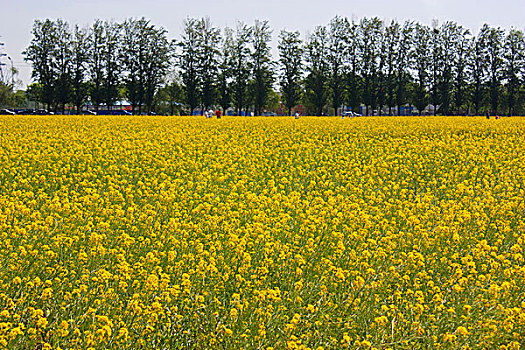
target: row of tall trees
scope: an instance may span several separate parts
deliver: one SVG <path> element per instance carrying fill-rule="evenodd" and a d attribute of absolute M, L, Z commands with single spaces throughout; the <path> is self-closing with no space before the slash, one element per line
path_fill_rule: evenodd
<path fill-rule="evenodd" d="M 378 18 L 365 18 L 357 22 L 336 16 L 327 26 L 317 27 L 305 40 L 304 68 L 306 76 L 304 88 L 306 102 L 319 114 L 330 104 L 334 112 L 343 105 L 350 106 L 354 111 L 363 106 L 366 114 L 370 114 L 372 109 L 380 113 L 393 114 L 393 108 L 400 114 L 402 106 L 413 105 L 421 112 L 431 105 L 430 112 L 443 114 L 466 113 L 478 114 L 485 111 L 513 114 L 523 112 L 522 92 L 525 66 L 525 43 L 523 31 L 516 29 L 508 31 L 484 25 L 476 37 L 467 29 L 454 22 L 446 22 L 439 26 L 435 21 L 431 27 L 410 21 L 400 23 L 393 21 L 387 24 Z"/>
<path fill-rule="evenodd" d="M 33 66 L 33 78 L 39 83 L 32 89 L 38 91 L 39 100 L 46 105 L 48 109 L 59 109 L 64 110 L 67 104 L 74 105 L 78 112 L 88 100 L 97 111 L 102 104 L 111 108 L 119 97 L 124 97 L 131 103 L 133 110 L 141 112 L 143 107 L 150 112 L 153 108 L 154 96 L 161 84 L 170 65 L 172 49 L 164 28 L 158 28 L 142 17 L 141 19 L 129 19 L 121 23 L 97 20 L 89 28 L 71 27 L 63 20 L 35 20 L 33 28 L 33 39 L 24 53 Z"/>
<path fill-rule="evenodd" d="M 190 18 L 185 21 L 182 39 L 178 44 L 180 51 L 178 58 L 178 64 L 181 74 L 187 103 L 191 111 L 198 106 L 206 109 L 213 106 L 219 106 L 225 110 L 232 107 L 237 114 L 251 110 L 260 115 L 267 105 L 274 81 L 274 63 L 271 56 L 271 31 L 267 21 L 256 21 L 252 27 L 240 22 L 235 29 L 227 28 L 221 33 L 220 29 L 213 26 L 208 18 L 196 19 Z"/>
<path fill-rule="evenodd" d="M 516 114 L 524 111 L 523 86 L 525 75 L 525 39 L 522 31 L 514 28 L 506 31 L 485 24 L 476 36 L 456 22 L 434 23 L 430 26 L 411 21 L 387 23 L 379 18 L 364 18 L 358 21 L 336 16 L 325 26 L 318 26 L 302 40 L 298 31 L 282 30 L 278 35 L 278 59 L 272 57 L 272 31 L 267 21 L 256 21 L 252 26 L 238 21 L 235 28 L 218 28 L 207 18 L 189 18 L 185 20 L 181 39 L 169 42 L 165 29 L 156 27 L 144 19 L 129 19 L 122 23 L 97 21 L 88 29 L 70 26 L 62 20 L 34 21 L 32 43 L 25 52 L 28 61 L 33 63 L 33 76 L 39 84 L 41 100 L 47 105 L 63 108 L 69 103 L 79 109 L 88 99 L 96 109 L 101 105 L 111 106 L 119 96 L 125 97 L 137 111 L 153 110 L 158 101 L 166 101 L 173 114 L 173 106 L 183 102 L 189 110 L 214 108 L 233 109 L 236 114 L 251 111 L 260 114 L 268 107 L 275 90 L 279 90 L 285 110 L 290 114 L 296 105 L 303 103 L 311 114 L 339 113 L 344 107 L 370 114 L 402 114 L 402 107 L 415 106 L 419 112 L 427 111 L 444 114 L 467 113 L 479 114 L 484 112 Z"/>

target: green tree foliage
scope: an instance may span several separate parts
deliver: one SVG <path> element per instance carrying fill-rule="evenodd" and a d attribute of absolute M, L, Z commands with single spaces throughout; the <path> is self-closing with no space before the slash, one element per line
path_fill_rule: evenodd
<path fill-rule="evenodd" d="M 119 58 L 121 25 L 114 22 L 104 22 L 103 26 L 105 39 L 103 47 L 102 56 L 103 77 L 102 84 L 102 91 L 104 103 L 108 109 L 111 109 L 114 103 L 119 97 L 119 90 L 121 67 Z"/>
<path fill-rule="evenodd" d="M 103 85 L 104 81 L 104 66 L 103 62 L 104 58 L 104 45 L 105 41 L 104 28 L 104 23 L 100 20 L 96 20 L 93 24 L 90 30 L 89 41 L 89 51 L 90 97 L 92 103 L 96 111 L 98 111 L 101 104 L 102 104 L 104 97 Z M 124 64 L 127 64 L 124 59 Z"/>
<path fill-rule="evenodd" d="M 361 67 L 360 34 L 360 26 L 353 21 L 347 21 L 347 37 L 346 35 L 347 42 L 345 51 L 346 55 L 344 59 L 345 65 L 345 75 L 346 103 L 355 112 L 359 111 L 361 100 L 361 80 L 360 71 Z"/>
<path fill-rule="evenodd" d="M 280 79 L 279 80 L 283 102 L 290 116 L 292 108 L 298 104 L 301 96 L 301 77 L 303 68 L 302 61 L 303 53 L 302 42 L 298 31 L 292 32 L 282 30 L 279 36 L 279 42 L 278 46 L 279 54 Z"/>
<path fill-rule="evenodd" d="M 505 67 L 503 73 L 507 83 L 506 86 L 506 100 L 508 115 L 511 116 L 515 110 L 516 102 L 517 102 L 519 90 L 525 67 L 525 40 L 523 31 L 513 28 L 508 34 L 505 39 L 504 48 Z"/>
<path fill-rule="evenodd" d="M 466 107 L 468 86 L 468 78 L 470 74 L 469 68 L 469 64 L 471 53 L 470 31 L 460 26 L 457 27 L 456 38 L 454 41 L 453 49 L 455 53 L 454 56 L 453 68 L 454 82 L 454 104 L 458 115 L 459 114 L 467 109 Z"/>
<path fill-rule="evenodd" d="M 227 109 L 230 107 L 232 99 L 231 90 L 232 92 L 231 84 L 233 71 L 230 65 L 231 61 L 231 53 L 228 48 L 233 47 L 233 31 L 229 28 L 224 28 L 224 35 L 221 41 L 221 48 L 219 54 L 219 61 L 217 82 L 218 104 L 222 109 L 223 113 L 226 113 Z"/>
<path fill-rule="evenodd" d="M 138 108 L 138 113 L 141 114 L 144 106 L 149 114 L 153 109 L 154 96 L 165 76 L 169 67 L 170 63 L 172 48 L 170 43 L 167 38 L 165 29 L 156 27 L 144 18 L 139 19 L 129 19 L 124 22 L 122 26 L 123 37 L 120 56 L 122 59 L 124 80 L 126 88 L 126 96 L 129 100 L 131 104 L 133 112 Z"/>
<path fill-rule="evenodd" d="M 470 60 L 471 80 L 472 78 L 471 87 L 472 92 L 471 96 L 471 100 L 474 107 L 475 114 L 478 115 L 483 104 L 485 92 L 485 86 L 487 79 L 487 57 L 485 44 L 483 38 L 484 37 L 478 36 L 471 39 L 471 55 Z"/>
<path fill-rule="evenodd" d="M 337 112 L 343 101 L 344 87 L 344 57 L 346 56 L 348 27 L 347 19 L 342 17 L 336 16 L 330 22 L 328 26 L 327 41 L 327 56 L 326 58 L 328 66 L 328 82 L 330 98 L 334 114 L 337 115 Z"/>
<path fill-rule="evenodd" d="M 305 91 L 306 103 L 310 105 L 315 114 L 319 116 L 323 114 L 323 111 L 327 103 L 328 89 L 327 85 L 329 73 L 329 69 L 326 55 L 327 49 L 327 28 L 319 25 L 309 37 L 305 49 L 306 71 L 307 73 L 305 81 Z"/>
<path fill-rule="evenodd" d="M 273 64 L 270 52 L 271 31 L 269 26 L 268 21 L 262 21 L 256 20 L 251 32 L 252 50 L 251 57 L 253 70 L 254 92 L 254 105 L 257 115 L 262 115 L 263 108 L 267 104 L 269 92 L 271 92 L 274 79 L 272 71 L 273 69 Z"/>
<path fill-rule="evenodd" d="M 365 106 L 367 116 L 369 113 L 369 107 L 376 106 L 377 99 L 378 73 L 378 59 L 380 54 L 383 23 L 379 18 L 375 17 L 376 18 L 369 19 L 365 18 L 361 20 L 360 26 L 361 32 L 361 41 L 360 41 L 362 56 L 363 96 L 362 94 L 363 103 Z"/>
<path fill-rule="evenodd" d="M 413 64 L 413 68 L 415 72 L 415 87 L 413 97 L 413 102 L 418 110 L 420 115 L 427 105 L 428 103 L 428 96 L 427 91 L 430 62 L 431 58 L 430 51 L 430 45 L 431 31 L 429 27 L 420 24 L 416 24 L 414 30 Z"/>
<path fill-rule="evenodd" d="M 246 108 L 248 97 L 248 83 L 252 69 L 252 64 L 249 59 L 250 55 L 250 49 L 249 45 L 251 41 L 251 36 L 252 28 L 241 22 L 238 22 L 235 31 L 231 33 L 231 40 L 227 40 L 225 49 L 229 51 L 229 65 L 231 72 L 231 88 L 233 105 L 236 111 L 237 115 L 240 115 L 243 108 Z"/>
<path fill-rule="evenodd" d="M 479 34 L 486 48 L 489 85 L 489 96 L 490 106 L 492 113 L 497 113 L 500 95 L 501 81 L 503 74 L 503 45 L 504 31 L 500 28 L 494 28 L 485 24 L 482 28 Z"/>
<path fill-rule="evenodd" d="M 43 21 L 35 20 L 32 32 L 33 38 L 29 46 L 24 52 L 25 56 L 25 60 L 31 62 L 33 67 L 32 74 L 33 79 L 41 85 L 41 100 L 49 110 L 56 100 L 55 93 L 58 78 L 57 76 L 55 54 L 58 44 L 56 23 L 49 19 Z"/>
<path fill-rule="evenodd" d="M 179 64 L 182 74 L 182 79 L 185 89 L 186 104 L 188 104 L 191 114 L 198 105 L 200 101 L 199 63 L 199 34 L 197 30 L 199 21 L 193 18 L 187 18 L 184 22 L 184 29 L 182 39 L 179 43 L 182 51 L 179 56 Z"/>
<path fill-rule="evenodd" d="M 448 21 L 440 25 L 434 20 L 431 27 L 409 21 L 402 23 L 394 21 L 387 25 L 378 18 L 364 18 L 358 21 L 336 16 L 325 26 L 319 26 L 302 42 L 297 32 L 283 30 L 278 37 L 279 61 L 273 61 L 271 53 L 271 29 L 267 21 L 256 20 L 252 27 L 239 21 L 234 29 L 225 28 L 223 32 L 212 24 L 209 18 L 189 18 L 184 21 L 182 38 L 177 43 L 168 40 L 166 29 L 157 27 L 144 18 L 128 19 L 121 23 L 96 20 L 87 31 L 62 20 L 36 20 L 33 26 L 31 43 L 24 52 L 25 59 L 33 65 L 32 77 L 39 91 L 32 88 L 31 95 L 48 108 L 81 110 L 88 100 L 97 111 L 102 105 L 111 108 L 119 97 L 124 96 L 130 103 L 134 112 L 162 110 L 166 113 L 175 113 L 175 96 L 192 112 L 197 108 L 222 108 L 225 113 L 232 107 L 238 115 L 252 110 L 259 114 L 268 108 L 276 111 L 274 88 L 280 89 L 280 101 L 289 113 L 302 100 L 312 114 L 338 113 L 343 107 L 358 112 L 362 107 L 366 114 L 400 114 L 404 106 L 414 105 L 421 114 L 431 108 L 434 113 L 504 113 L 511 115 L 524 111 L 522 94 L 525 69 L 525 48 L 523 31 L 515 29 L 507 31 L 484 24 L 477 36 L 455 22 Z M 174 86 L 166 76 L 168 71 L 175 72 L 180 79 Z"/>
<path fill-rule="evenodd" d="M 86 81 L 87 76 L 86 71 L 88 67 L 89 59 L 89 32 L 85 29 L 81 29 L 77 24 L 74 29 L 71 45 L 71 101 L 76 109 L 77 113 L 80 113 L 85 102 L 86 102 L 88 90 L 88 85 Z"/>
<path fill-rule="evenodd" d="M 200 84 L 201 101 L 203 109 L 208 109 L 214 105 L 216 101 L 216 93 L 218 77 L 219 58 L 220 56 L 219 46 L 221 38 L 219 29 L 214 27 L 208 17 L 206 17 L 199 20 L 196 25 L 197 27 L 197 38 L 198 44 L 197 48 L 198 72 Z"/>

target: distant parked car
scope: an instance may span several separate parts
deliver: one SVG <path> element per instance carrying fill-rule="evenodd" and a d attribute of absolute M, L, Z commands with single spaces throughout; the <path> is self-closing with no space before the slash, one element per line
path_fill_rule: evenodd
<path fill-rule="evenodd" d="M 273 112 L 265 112 L 264 111 L 263 116 L 277 116 L 277 114 Z"/>
<path fill-rule="evenodd" d="M 32 115 L 34 114 L 34 110 L 30 109 L 15 109 L 14 112 L 18 115 Z"/>
<path fill-rule="evenodd" d="M 128 111 L 124 110 L 100 110 L 96 113 L 99 115 L 130 115 L 132 114 Z"/>
<path fill-rule="evenodd" d="M 1 109 L 0 111 L 0 115 L 15 115 L 16 113 L 14 111 L 7 109 Z"/>
<path fill-rule="evenodd" d="M 45 109 L 38 109 L 40 110 L 35 110 L 33 114 L 38 115 L 54 115 L 55 113 L 51 111 L 49 111 Z"/>
<path fill-rule="evenodd" d="M 356 117 L 358 117 L 362 115 L 357 113 L 356 113 L 352 111 L 345 111 L 344 113 L 343 111 L 343 116 Z"/>
<path fill-rule="evenodd" d="M 115 111 L 110 111 L 112 112 L 111 115 L 132 115 L 129 111 L 123 110 L 113 110 Z"/>

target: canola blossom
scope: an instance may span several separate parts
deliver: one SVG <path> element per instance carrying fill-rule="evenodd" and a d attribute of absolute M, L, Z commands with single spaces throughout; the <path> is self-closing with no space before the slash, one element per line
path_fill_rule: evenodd
<path fill-rule="evenodd" d="M 390 118 L 224 118 L 220 120 L 197 117 L 8 116 L 0 118 L 0 349 L 344 349 L 522 349 L 525 345 L 525 119 L 516 118 L 493 119 L 456 117 Z"/>

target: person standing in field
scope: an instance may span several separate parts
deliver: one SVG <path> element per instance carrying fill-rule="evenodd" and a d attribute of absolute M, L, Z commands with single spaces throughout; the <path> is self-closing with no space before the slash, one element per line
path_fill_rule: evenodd
<path fill-rule="evenodd" d="M 217 119 L 221 119 L 221 114 L 222 114 L 221 110 L 217 110 L 216 113 Z"/>
<path fill-rule="evenodd" d="M 299 112 L 296 111 L 295 115 L 295 119 L 299 119 Z"/>

